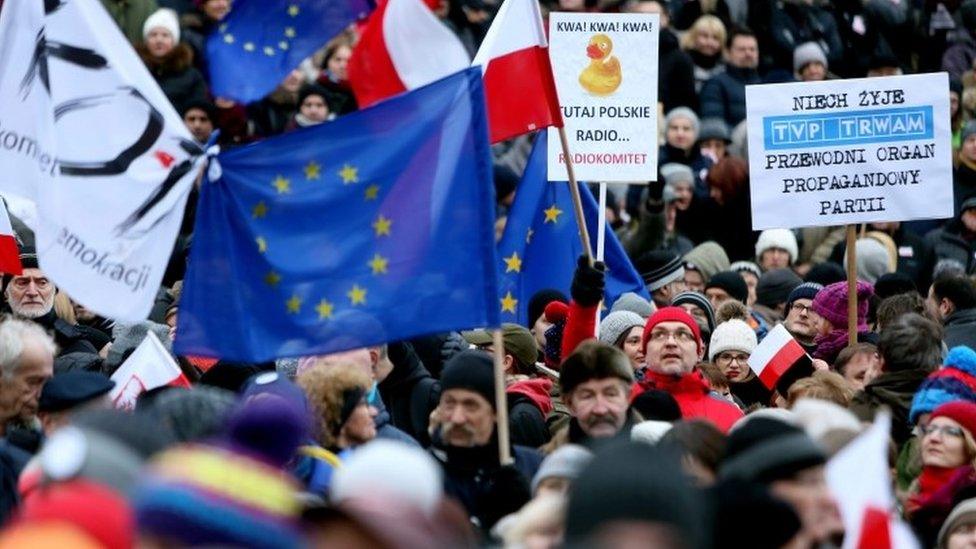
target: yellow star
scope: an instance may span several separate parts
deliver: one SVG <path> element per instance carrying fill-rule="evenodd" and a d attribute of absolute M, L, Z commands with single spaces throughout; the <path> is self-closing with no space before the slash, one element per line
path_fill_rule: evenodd
<path fill-rule="evenodd" d="M 304 168 L 305 177 L 309 180 L 314 179 L 320 179 L 320 165 L 314 161 L 310 161 Z"/>
<path fill-rule="evenodd" d="M 316 307 L 320 320 L 332 317 L 333 311 L 333 304 L 325 299 L 322 299 Z"/>
<path fill-rule="evenodd" d="M 515 272 L 520 272 L 522 261 L 518 256 L 517 252 L 513 251 L 512 256 L 503 259 L 506 265 L 506 273 L 514 271 Z"/>
<path fill-rule="evenodd" d="M 264 280 L 267 284 L 273 287 L 277 286 L 281 279 L 281 277 L 277 272 L 271 271 L 265 275 Z"/>
<path fill-rule="evenodd" d="M 278 175 L 273 181 L 272 183 L 276 189 L 279 194 L 285 194 L 291 192 L 290 185 L 290 180 Z"/>
<path fill-rule="evenodd" d="M 225 34 L 223 40 L 224 38 L 225 43 L 229 44 L 233 44 L 235 40 L 234 36 L 231 34 Z"/>
<path fill-rule="evenodd" d="M 377 218 L 372 225 L 377 237 L 385 235 L 388 236 L 391 234 L 391 230 L 392 220 L 385 218 L 381 213 Z"/>
<path fill-rule="evenodd" d="M 269 46 L 265 46 L 262 51 L 268 56 L 273 56 L 275 53 L 275 49 Z"/>
<path fill-rule="evenodd" d="M 513 297 L 510 291 L 501 299 L 501 308 L 502 312 L 510 312 L 514 315 L 516 312 L 516 307 L 518 300 Z"/>
<path fill-rule="evenodd" d="M 256 242 L 258 249 L 259 253 L 265 253 L 267 249 L 267 243 L 264 237 L 259 236 L 256 238 Z"/>
<path fill-rule="evenodd" d="M 378 195 L 379 190 L 379 186 L 374 184 L 366 188 L 364 194 L 367 201 L 376 199 Z"/>
<path fill-rule="evenodd" d="M 286 27 L 284 31 L 285 36 L 288 38 L 293 38 L 296 36 L 296 32 L 294 28 L 292 27 Z"/>
<path fill-rule="evenodd" d="M 243 45 L 243 49 L 248 52 L 251 52 L 255 50 L 255 45 L 251 42 L 247 42 Z"/>
<path fill-rule="evenodd" d="M 351 290 L 346 294 L 351 301 L 351 305 L 365 304 L 367 290 L 358 286 L 355 283 Z"/>
<path fill-rule="evenodd" d="M 531 242 L 531 240 L 534 234 L 533 228 L 532 230 L 530 227 L 527 231 L 526 238 L 526 244 L 532 243 Z"/>
<path fill-rule="evenodd" d="M 224 23 L 220 25 L 219 24 L 218 31 L 222 33 L 226 32 L 228 25 L 225 23 Z"/>
<path fill-rule="evenodd" d="M 358 169 L 348 164 L 344 164 L 343 168 L 337 173 L 342 179 L 344 184 L 355 183 L 359 182 L 358 175 Z"/>
<path fill-rule="evenodd" d="M 279 48 L 284 51 L 288 50 L 289 46 L 287 42 L 285 41 L 281 41 L 277 44 Z"/>
<path fill-rule="evenodd" d="M 548 222 L 556 223 L 559 215 L 563 213 L 563 211 L 557 208 L 555 204 L 554 204 L 544 211 L 545 218 L 544 223 L 550 223 Z"/>
<path fill-rule="evenodd" d="M 299 6 L 294 4 L 291 4 L 286 12 L 292 17 L 296 17 L 299 13 Z"/>
<path fill-rule="evenodd" d="M 287 310 L 289 314 L 297 314 L 300 312 L 302 301 L 298 296 L 293 294 L 290 299 L 286 301 Z"/>
<path fill-rule="evenodd" d="M 265 217 L 267 213 L 268 208 L 264 201 L 260 201 L 252 208 L 252 218 L 256 219 Z"/>
<path fill-rule="evenodd" d="M 374 255 L 372 260 L 368 263 L 371 268 L 374 275 L 383 274 L 387 273 L 388 264 L 388 260 L 378 253 Z"/>

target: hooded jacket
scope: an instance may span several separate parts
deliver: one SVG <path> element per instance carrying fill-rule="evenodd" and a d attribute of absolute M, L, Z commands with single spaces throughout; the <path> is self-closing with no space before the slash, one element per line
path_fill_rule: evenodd
<path fill-rule="evenodd" d="M 541 378 L 518 381 L 508 386 L 506 390 L 507 396 L 511 440 L 513 444 L 534 448 L 541 446 L 549 441 L 551 437 L 545 419 L 554 408 L 550 394 L 553 384 L 551 380 Z"/>
<path fill-rule="evenodd" d="M 647 369 L 644 379 L 634 386 L 631 396 L 631 401 L 644 391 L 654 389 L 666 391 L 674 397 L 681 410 L 683 419 L 703 419 L 709 421 L 726 434 L 734 423 L 744 415 L 733 403 L 722 400 L 711 394 L 711 388 L 706 379 L 697 370 L 679 377 L 658 373 Z"/>
<path fill-rule="evenodd" d="M 440 383 L 428 372 L 410 344 L 405 342 L 398 342 L 389 344 L 388 350 L 390 359 L 394 366 L 393 370 L 379 385 L 380 397 L 387 403 L 392 424 L 412 437 L 425 447 L 430 446 L 430 437 L 428 433 L 429 415 L 439 403 L 441 390 Z"/>
<path fill-rule="evenodd" d="M 151 55 L 144 44 L 140 44 L 136 49 L 147 68 L 177 112 L 181 113 L 191 102 L 207 100 L 207 88 L 204 78 L 198 70 L 193 67 L 193 53 L 189 46 L 183 43 L 178 43 L 168 54 L 161 58 L 156 58 Z"/>

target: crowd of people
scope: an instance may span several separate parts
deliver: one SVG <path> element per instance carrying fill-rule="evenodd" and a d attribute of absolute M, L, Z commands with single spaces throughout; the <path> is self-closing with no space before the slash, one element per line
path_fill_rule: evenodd
<path fill-rule="evenodd" d="M 579 258 L 571 288 L 541 290 L 530 300 L 526 325 L 504 324 L 500 350 L 490 330 L 442 333 L 324 356 L 290 357 L 267 363 L 239 363 L 205 357 L 174 356 L 191 387 L 163 387 L 141 393 L 133 410 L 115 409 L 111 376 L 151 331 L 171 349 L 196 209 L 195 190 L 152 314 L 144 322 L 123 324 L 75 304 L 38 266 L 30 231 L 15 218 L 24 273 L 1 279 L 5 315 L 0 325 L 0 547 L 146 547 L 219 546 L 270 547 L 525 547 L 796 548 L 841 546 L 846 531 L 824 467 L 884 409 L 892 414 L 889 465 L 897 504 L 889 513 L 907 522 L 922 546 L 957 549 L 976 545 L 976 45 L 976 1 L 683 0 L 546 0 L 542 11 L 654 13 L 660 15 L 659 83 L 661 143 L 658 181 L 612 186 L 607 219 L 644 282 L 650 300 L 632 292 L 605 303 L 605 266 Z M 849 294 L 843 226 L 752 231 L 746 139 L 745 85 L 889 75 L 945 70 L 950 76 L 955 212 L 953 219 L 870 223 L 856 239 L 855 294 Z M 336 119 L 358 109 L 346 69 L 356 51 L 356 24 L 297 67 L 264 99 L 245 105 L 209 92 L 206 39 L 234 9 L 231 0 L 101 0 L 200 145 L 216 138 L 225 149 Z M 812 372 L 783 376 L 770 387 L 749 362 L 759 343 L 781 324 L 811 358 Z M 473 57 L 499 6 L 495 0 L 438 0 L 431 8 Z M 499 235 L 532 144 L 528 134 L 493 147 Z M 505 396 L 496 395 L 494 353 L 504 356 Z M 856 326 L 849 325 L 848 301 L 856 301 Z"/>

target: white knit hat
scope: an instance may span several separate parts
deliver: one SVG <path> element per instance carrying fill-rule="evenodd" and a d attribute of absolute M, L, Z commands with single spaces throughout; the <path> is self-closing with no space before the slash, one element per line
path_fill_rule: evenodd
<path fill-rule="evenodd" d="M 147 38 L 151 30 L 155 28 L 162 28 L 168 31 L 173 37 L 174 43 L 180 42 L 180 28 L 177 14 L 174 10 L 167 8 L 160 8 L 149 16 L 146 20 L 143 26 L 143 39 Z"/>
<path fill-rule="evenodd" d="M 599 329 L 599 340 L 612 346 L 627 330 L 637 326 L 643 327 L 645 323 L 645 319 L 635 312 L 624 310 L 619 310 L 609 314 L 601 321 Z"/>
<path fill-rule="evenodd" d="M 767 229 L 761 233 L 755 245 L 756 257 L 757 262 L 760 261 L 763 252 L 772 248 L 778 248 L 786 250 L 790 257 L 790 264 L 796 262 L 798 255 L 798 246 L 795 234 L 790 229 Z"/>
<path fill-rule="evenodd" d="M 733 350 L 751 354 L 757 345 L 757 338 L 754 330 L 742 320 L 736 319 L 731 319 L 718 325 L 712 334 L 709 345 L 709 360 L 714 361 L 715 356 L 724 351 Z"/>

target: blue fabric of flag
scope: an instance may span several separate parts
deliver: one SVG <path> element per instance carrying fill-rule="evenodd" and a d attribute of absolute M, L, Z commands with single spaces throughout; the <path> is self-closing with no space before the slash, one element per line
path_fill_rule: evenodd
<path fill-rule="evenodd" d="M 329 353 L 446 331 L 499 325 L 494 234 L 494 199 L 491 157 L 480 68 L 472 68 L 346 117 L 219 154 L 219 179 L 204 181 L 180 307 L 175 348 L 179 353 L 251 361 Z"/>
<path fill-rule="evenodd" d="M 367 0 L 235 0 L 230 13 L 208 37 L 206 47 L 212 94 L 217 97 L 232 98 L 244 104 L 260 99 L 275 89 L 284 78 L 304 60 L 345 29 L 349 24 L 366 15 L 373 9 L 373 3 Z"/>
<path fill-rule="evenodd" d="M 583 249 L 579 236 L 569 184 L 565 182 L 548 182 L 547 177 L 547 146 L 545 132 L 537 136 L 523 175 L 516 189 L 515 199 L 509 214 L 503 236 L 497 247 L 501 317 L 503 322 L 514 322 L 529 326 L 536 319 L 528 319 L 528 305 L 531 298 L 537 291 L 548 288 L 561 290 L 568 295 L 577 261 Z M 643 282 L 611 228 L 607 225 L 604 257 L 607 266 L 605 304 L 611 304 L 623 293 L 634 292 L 649 300 L 649 295 Z M 598 221 L 598 205 L 587 185 L 578 182 L 586 222 L 592 245 L 596 244 Z"/>

